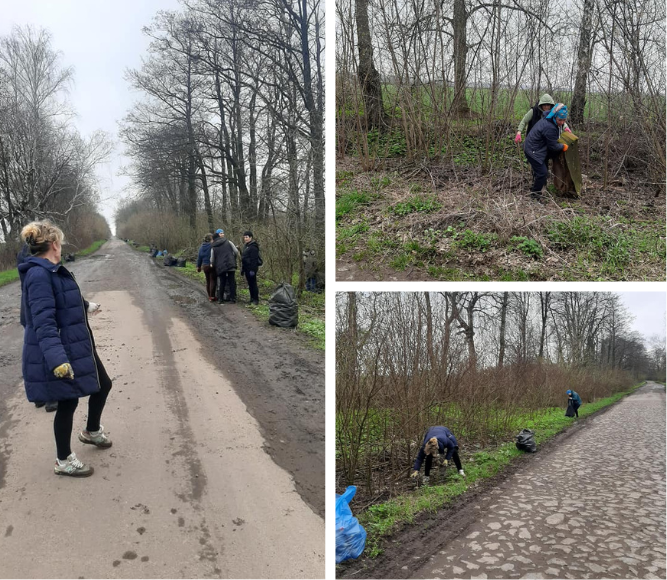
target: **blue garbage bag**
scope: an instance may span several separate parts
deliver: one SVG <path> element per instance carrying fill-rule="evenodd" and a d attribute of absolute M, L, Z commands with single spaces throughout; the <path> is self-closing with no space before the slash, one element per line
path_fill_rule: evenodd
<path fill-rule="evenodd" d="M 356 486 L 349 486 L 342 495 L 336 494 L 336 564 L 340 563 L 349 559 L 356 559 L 361 555 L 365 547 L 366 531 L 352 514 L 349 504 L 356 492 Z"/>

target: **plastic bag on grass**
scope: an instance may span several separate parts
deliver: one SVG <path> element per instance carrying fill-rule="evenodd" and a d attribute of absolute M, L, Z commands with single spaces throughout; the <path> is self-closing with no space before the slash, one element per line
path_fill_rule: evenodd
<path fill-rule="evenodd" d="M 356 492 L 356 486 L 349 486 L 342 495 L 336 494 L 336 505 L 335 509 L 336 523 L 336 564 L 340 563 L 349 559 L 356 559 L 362 554 L 365 547 L 366 531 L 352 514 L 349 504 Z"/>
<path fill-rule="evenodd" d="M 534 431 L 527 429 L 523 429 L 516 437 L 516 445 L 517 449 L 527 452 L 533 453 L 537 451 L 537 445 L 534 439 Z"/>
<path fill-rule="evenodd" d="M 269 299 L 269 323 L 274 326 L 292 328 L 297 326 L 298 322 L 298 305 L 293 287 L 288 284 L 283 283 L 278 286 Z"/>

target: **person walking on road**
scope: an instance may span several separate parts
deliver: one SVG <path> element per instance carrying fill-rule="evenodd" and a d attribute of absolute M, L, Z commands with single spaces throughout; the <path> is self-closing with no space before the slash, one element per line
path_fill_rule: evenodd
<path fill-rule="evenodd" d="M 531 130 L 544 115 L 548 114 L 555 105 L 556 103 L 550 95 L 545 93 L 540 98 L 537 104 L 528 111 L 520 121 L 514 141 L 518 145 L 522 140 L 521 134 L 525 129 L 527 137 Z M 563 124 L 563 130 L 567 132 L 572 132 L 567 124 Z"/>
<path fill-rule="evenodd" d="M 454 435 L 448 428 L 441 426 L 435 426 L 430 428 L 426 434 L 414 464 L 411 478 L 418 478 L 420 472 L 421 466 L 425 458 L 425 475 L 423 479 L 423 485 L 429 485 L 430 473 L 432 467 L 433 459 L 441 455 L 445 455 L 444 459 L 441 460 L 440 465 L 446 467 L 452 458 L 460 475 L 465 477 L 458 451 L 459 451 L 458 443 Z"/>
<path fill-rule="evenodd" d="M 258 243 L 254 239 L 251 231 L 246 231 L 243 236 L 244 242 L 242 257 L 242 270 L 241 275 L 245 275 L 248 284 L 250 296 L 250 304 L 259 305 L 259 294 L 257 280 L 258 269 L 261 264 L 260 252 Z"/>
<path fill-rule="evenodd" d="M 203 242 L 199 249 L 197 261 L 197 272 L 201 272 L 203 270 L 205 275 L 208 298 L 211 302 L 217 301 L 216 291 L 217 283 L 217 278 L 215 272 L 211 266 L 210 260 L 211 256 L 211 250 L 212 234 L 205 234 Z"/>
<path fill-rule="evenodd" d="M 27 398 L 30 402 L 52 400 L 59 401 L 54 420 L 54 428 L 57 456 L 54 470 L 57 475 L 84 477 L 92 475 L 94 469 L 80 461 L 70 447 L 74 413 L 81 397 L 89 396 L 87 426 L 78 436 L 81 442 L 103 448 L 111 447 L 111 442 L 100 423 L 101 417 L 112 383 L 97 353 L 91 329 L 88 323 L 88 314 L 99 311 L 99 305 L 86 302 L 74 277 L 61 263 L 63 232 L 49 221 L 31 222 L 22 229 L 21 236 L 29 247 L 30 255 L 18 268 L 24 279 L 22 300 L 25 322 L 22 368 Z"/>
<path fill-rule="evenodd" d="M 542 189 L 546 185 L 548 174 L 548 160 L 567 150 L 569 146 L 557 142 L 567 117 L 567 107 L 561 102 L 552 108 L 550 112 L 535 125 L 526 138 L 524 149 L 525 155 L 532 168 L 534 180 L 531 190 L 531 198 L 538 201 L 542 200 Z"/>
<path fill-rule="evenodd" d="M 566 393 L 568 396 L 568 406 L 571 404 L 574 412 L 574 416 L 579 417 L 578 412 L 578 408 L 582 405 L 582 401 L 580 397 L 577 392 L 571 390 L 567 390 Z"/>
<path fill-rule="evenodd" d="M 211 252 L 210 263 L 218 278 L 218 300 L 219 304 L 223 304 L 223 299 L 226 285 L 229 285 L 227 302 L 236 303 L 236 283 L 235 274 L 239 252 L 234 244 L 226 238 L 222 229 L 218 229 L 215 233 L 219 236 L 213 242 L 211 246 Z"/>

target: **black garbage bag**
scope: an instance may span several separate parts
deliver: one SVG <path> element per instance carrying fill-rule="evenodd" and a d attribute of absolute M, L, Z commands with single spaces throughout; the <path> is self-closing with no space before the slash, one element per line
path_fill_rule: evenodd
<path fill-rule="evenodd" d="M 180 267 L 182 268 L 186 267 L 187 258 L 179 257 L 177 260 L 176 267 Z"/>
<path fill-rule="evenodd" d="M 575 415 L 575 411 L 572 399 L 568 402 L 568 406 L 566 411 L 565 414 L 566 417 L 574 417 Z"/>
<path fill-rule="evenodd" d="M 164 257 L 164 266 L 170 266 L 168 267 L 176 266 L 177 262 L 177 260 L 174 256 L 170 255 L 168 255 Z"/>
<path fill-rule="evenodd" d="M 75 254 L 69 253 L 65 256 L 65 262 L 74 262 L 76 258 Z"/>
<path fill-rule="evenodd" d="M 269 310 L 270 312 L 269 323 L 274 326 L 290 328 L 296 327 L 298 323 L 298 305 L 293 287 L 288 284 L 283 283 L 278 286 L 269 299 Z"/>
<path fill-rule="evenodd" d="M 527 429 L 523 429 L 516 437 L 516 445 L 517 449 L 527 452 L 533 453 L 537 451 L 537 447 L 536 443 L 534 439 L 534 431 Z"/>

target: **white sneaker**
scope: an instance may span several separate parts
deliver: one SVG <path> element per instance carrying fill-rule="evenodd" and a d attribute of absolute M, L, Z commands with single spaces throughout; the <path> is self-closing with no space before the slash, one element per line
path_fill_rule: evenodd
<path fill-rule="evenodd" d="M 66 475 L 74 477 L 87 477 L 93 474 L 93 468 L 86 465 L 76 458 L 75 453 L 71 453 L 66 460 L 62 461 L 56 458 L 56 463 L 54 469 L 55 474 L 60 475 Z"/>
<path fill-rule="evenodd" d="M 426 487 L 429 486 L 430 477 L 428 476 L 424 476 L 422 479 L 422 486 Z"/>
<path fill-rule="evenodd" d="M 97 432 L 81 431 L 78 436 L 79 440 L 83 443 L 90 444 L 94 445 L 100 448 L 108 448 L 112 446 L 112 442 L 111 441 L 104 432 L 104 428 L 101 424 Z"/>
<path fill-rule="evenodd" d="M 465 474 L 463 470 L 461 469 L 459 470 L 458 471 L 459 475 L 462 475 L 460 476 L 465 477 Z"/>

